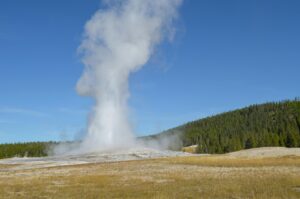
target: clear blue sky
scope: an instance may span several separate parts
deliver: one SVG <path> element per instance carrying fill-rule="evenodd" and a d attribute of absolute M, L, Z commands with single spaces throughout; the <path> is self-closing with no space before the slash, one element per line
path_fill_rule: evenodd
<path fill-rule="evenodd" d="M 300 95 L 300 0 L 254 0 L 250 1 L 230 0 L 185 0 L 180 10 L 180 19 L 177 25 L 177 35 L 173 43 L 163 43 L 147 65 L 130 78 L 131 98 L 129 102 L 132 111 L 131 117 L 138 135 L 144 135 L 157 132 L 195 119 L 257 103 L 290 99 Z M 83 68 L 76 50 L 80 43 L 84 24 L 101 5 L 100 0 L 25 0 L 1 0 L 0 7 L 0 143 L 6 142 L 73 139 L 80 137 L 86 124 L 87 116 L 92 103 L 90 99 L 76 95 L 75 86 Z"/>

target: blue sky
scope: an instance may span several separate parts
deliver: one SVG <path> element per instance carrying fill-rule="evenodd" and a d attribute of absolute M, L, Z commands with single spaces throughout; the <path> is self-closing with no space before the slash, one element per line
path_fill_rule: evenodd
<path fill-rule="evenodd" d="M 129 103 L 131 110 L 131 119 L 137 135 L 151 134 L 192 120 L 257 103 L 290 99 L 300 96 L 300 25 L 300 0 L 262 0 L 242 1 L 238 0 L 185 0 L 180 10 L 180 17 L 177 23 L 177 34 L 173 42 L 163 44 L 156 50 L 149 63 L 130 77 L 131 96 Z M 75 85 L 83 69 L 77 49 L 81 41 L 84 24 L 101 5 L 100 0 L 76 0 L 72 1 L 54 0 L 49 1 L 29 0 L 2 0 L 0 6 L 0 143 L 24 141 L 62 140 L 78 138 L 83 134 L 92 100 L 76 95 Z"/>

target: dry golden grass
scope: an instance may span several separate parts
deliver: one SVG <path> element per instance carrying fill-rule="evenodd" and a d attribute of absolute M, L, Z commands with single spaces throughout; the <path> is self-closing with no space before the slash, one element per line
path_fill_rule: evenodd
<path fill-rule="evenodd" d="M 191 153 L 196 153 L 197 149 L 197 145 L 191 145 L 193 146 L 182 147 L 182 151 L 184 152 Z"/>
<path fill-rule="evenodd" d="M 110 163 L 79 165 L 27 170 L 22 170 L 14 171 L 7 168 L 0 168 L 0 198 L 292 198 L 300 198 L 300 157 L 289 157 L 257 159 L 234 158 L 220 155 L 213 156 L 193 157 L 182 157 L 158 159 Z"/>
<path fill-rule="evenodd" d="M 224 155 L 210 155 L 208 156 L 199 157 L 195 156 L 176 158 L 170 158 L 167 160 L 173 162 L 171 163 L 182 164 L 195 165 L 202 166 L 206 166 L 227 167 L 252 167 L 273 166 L 293 166 L 300 167 L 300 157 L 298 156 L 291 156 L 277 157 L 255 158 L 246 158 L 232 157 Z"/>

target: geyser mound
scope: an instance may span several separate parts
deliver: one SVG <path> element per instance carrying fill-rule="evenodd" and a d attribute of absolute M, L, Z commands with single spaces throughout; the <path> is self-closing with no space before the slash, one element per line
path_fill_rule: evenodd
<path fill-rule="evenodd" d="M 93 163 L 114 162 L 126 161 L 133 160 L 138 160 L 169 157 L 188 156 L 196 155 L 194 154 L 190 154 L 186 153 L 167 150 L 158 150 L 150 148 L 141 147 L 139 148 L 118 150 L 116 149 L 112 151 L 92 152 L 87 153 L 83 154 L 67 154 L 45 157 L 40 157 L 32 158 L 34 157 L 26 158 L 22 158 L 18 157 L 0 160 L 0 164 L 9 165 L 14 165 L 11 170 L 17 170 L 38 168 L 53 167 L 59 166 L 74 165 Z"/>
<path fill-rule="evenodd" d="M 98 10 L 86 24 L 85 27 L 84 38 L 79 49 L 82 54 L 82 61 L 85 67 L 82 75 L 77 84 L 77 90 L 80 95 L 92 97 L 95 100 L 95 104 L 89 118 L 87 129 L 87 133 L 80 146 L 76 151 L 82 153 L 120 148 L 127 148 L 135 145 L 135 137 L 128 118 L 128 111 L 127 101 L 129 97 L 128 80 L 130 74 L 136 71 L 148 62 L 156 46 L 170 33 L 172 33 L 172 24 L 177 14 L 177 8 L 181 4 L 181 0 L 115 0 L 113 1 L 106 1 L 106 8 L 102 10 Z"/>

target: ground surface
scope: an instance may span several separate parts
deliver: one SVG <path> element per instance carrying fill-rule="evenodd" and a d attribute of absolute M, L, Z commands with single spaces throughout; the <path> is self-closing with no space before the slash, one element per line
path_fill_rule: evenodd
<path fill-rule="evenodd" d="M 163 152 L 142 150 L 123 153 L 100 155 L 94 154 L 65 158 L 19 159 L 0 160 L 0 198 L 300 198 L 300 149 L 272 148 L 259 148 L 222 155 L 190 156 L 182 153 Z"/>

